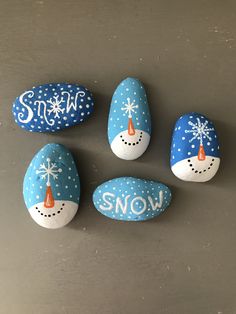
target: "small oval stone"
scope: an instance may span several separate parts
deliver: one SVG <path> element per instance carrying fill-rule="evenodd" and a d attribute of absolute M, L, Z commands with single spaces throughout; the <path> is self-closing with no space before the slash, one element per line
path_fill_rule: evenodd
<path fill-rule="evenodd" d="M 108 139 L 112 150 L 115 155 L 122 159 L 129 160 L 134 160 L 141 156 L 146 150 L 149 144 L 151 133 L 151 120 L 147 98 L 143 84 L 138 79 L 132 78 L 127 78 L 120 83 L 116 89 L 112 98 L 108 122 Z"/>
<path fill-rule="evenodd" d="M 24 92 L 14 101 L 12 109 L 15 121 L 22 128 L 31 132 L 54 132 L 79 124 L 88 118 L 93 111 L 94 104 L 92 95 L 89 90 L 84 87 L 75 84 L 57 83 L 52 83 L 50 84 L 40 85 Z"/>
<path fill-rule="evenodd" d="M 172 171 L 178 178 L 185 181 L 204 182 L 209 180 L 214 177 L 219 168 L 220 160 L 219 142 L 215 128 L 212 122 L 205 116 L 199 113 L 192 112 L 181 116 L 176 122 L 172 138 L 170 162 Z"/>
<path fill-rule="evenodd" d="M 96 188 L 93 194 L 93 201 L 94 205 L 99 212 L 108 217 L 114 219 L 128 221 L 142 221 L 154 218 L 160 214 L 169 206 L 171 199 L 171 193 L 169 188 L 163 184 L 158 182 L 131 177 L 119 177 L 105 182 Z"/>
<path fill-rule="evenodd" d="M 78 209 L 80 194 L 80 181 L 73 157 L 67 148 L 62 145 L 52 143 L 45 146 L 37 153 L 31 162 L 25 174 L 23 186 L 23 195 L 26 206 L 33 220 L 41 226 L 46 228 L 53 229 L 63 227 L 71 221 L 75 215 Z"/>

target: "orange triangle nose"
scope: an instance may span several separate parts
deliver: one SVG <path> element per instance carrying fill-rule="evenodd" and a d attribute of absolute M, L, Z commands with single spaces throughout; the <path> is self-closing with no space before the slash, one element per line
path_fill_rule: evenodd
<path fill-rule="evenodd" d="M 135 130 L 132 120 L 132 118 L 129 118 L 128 127 L 128 134 L 131 135 L 135 135 Z"/>
<path fill-rule="evenodd" d="M 45 199 L 44 200 L 44 207 L 46 208 L 50 208 L 54 207 L 54 203 L 55 204 L 51 188 L 50 186 L 47 186 Z"/>
<path fill-rule="evenodd" d="M 198 155 L 198 160 L 202 161 L 206 159 L 206 157 L 204 149 L 202 143 L 199 148 Z"/>

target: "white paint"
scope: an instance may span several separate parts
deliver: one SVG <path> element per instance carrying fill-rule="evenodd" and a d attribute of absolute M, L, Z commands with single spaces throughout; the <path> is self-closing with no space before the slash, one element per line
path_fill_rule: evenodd
<path fill-rule="evenodd" d="M 105 205 L 100 203 L 99 208 L 103 211 L 111 211 L 115 208 L 115 213 L 118 214 L 125 215 L 130 213 L 128 212 L 131 212 L 136 215 L 140 215 L 144 213 L 147 209 L 149 204 L 150 210 L 154 211 L 158 208 L 162 208 L 164 198 L 163 195 L 163 191 L 159 191 L 158 195 L 159 199 L 159 201 L 155 201 L 151 196 L 147 196 L 147 200 L 143 197 L 138 195 L 138 196 L 133 197 L 133 199 L 131 195 L 126 195 L 123 201 L 120 197 L 116 197 L 116 195 L 112 193 L 108 192 L 104 192 L 102 195 L 102 200 L 104 201 Z M 140 210 L 137 210 L 137 204 L 135 203 L 140 203 L 140 201 L 143 205 Z M 130 202 L 131 197 L 132 199 Z"/>
<path fill-rule="evenodd" d="M 217 171 L 219 167 L 220 162 L 220 158 L 219 158 L 212 156 L 206 156 L 206 160 L 198 160 L 198 156 L 193 156 L 195 157 L 190 157 L 181 161 L 178 162 L 171 167 L 172 171 L 175 175 L 177 177 L 182 180 L 187 181 L 200 182 L 204 182 L 208 181 L 212 178 L 213 178 Z M 197 171 L 197 173 L 194 172 Z"/>
<path fill-rule="evenodd" d="M 34 113 L 32 109 L 32 106 L 38 106 L 36 111 L 38 117 L 42 117 L 49 126 L 53 126 L 55 123 L 55 119 L 48 119 L 48 114 L 55 113 L 54 118 L 60 118 L 59 114 L 64 112 L 64 109 L 60 109 L 60 104 L 65 101 L 66 103 L 66 112 L 69 113 L 73 109 L 75 112 L 77 109 L 78 96 L 83 97 L 85 96 L 85 92 L 79 90 L 75 95 L 74 103 L 72 100 L 73 95 L 66 91 L 61 92 L 58 96 L 53 96 L 54 100 L 51 98 L 47 100 L 36 99 L 31 107 L 25 103 L 24 96 L 28 97 L 29 99 L 34 97 L 34 91 L 26 91 L 19 97 L 19 101 L 23 108 L 26 113 L 26 117 L 24 120 L 23 117 L 24 116 L 23 112 L 18 113 L 18 119 L 21 123 L 25 124 L 30 122 L 34 118 Z M 66 98 L 64 101 L 63 94 Z M 59 100 L 60 94 L 61 98 Z M 47 109 L 49 107 L 52 109 Z M 41 98 L 41 96 L 38 97 Z"/>
<path fill-rule="evenodd" d="M 148 199 L 151 206 L 152 210 L 156 210 L 157 208 L 161 208 L 163 203 L 163 191 L 160 191 L 159 194 L 159 202 L 157 201 L 156 200 L 155 205 L 151 196 L 148 196 Z"/>
<path fill-rule="evenodd" d="M 130 195 L 127 195 L 125 198 L 125 204 L 123 204 L 121 199 L 118 197 L 116 201 L 116 207 L 115 212 L 118 213 L 119 213 L 119 207 L 124 215 L 125 213 L 126 215 L 128 203 L 128 199 L 130 198 Z"/>
<path fill-rule="evenodd" d="M 22 105 L 23 107 L 27 112 L 27 118 L 23 119 L 22 119 L 24 115 L 21 111 L 18 115 L 18 120 L 22 123 L 27 123 L 31 121 L 33 117 L 33 111 L 30 106 L 27 105 L 24 101 L 24 96 L 27 95 L 28 95 L 29 98 L 32 98 L 34 96 L 34 92 L 32 91 L 26 91 L 19 97 L 19 101 Z"/>
<path fill-rule="evenodd" d="M 100 205 L 100 209 L 105 211 L 109 210 L 108 211 L 113 209 L 113 204 L 109 201 L 110 200 L 106 198 L 108 197 L 112 197 L 115 198 L 115 195 L 114 194 L 109 192 L 105 192 L 102 197 L 103 201 L 109 206 L 107 207 L 106 207 L 102 205 Z"/>
<path fill-rule="evenodd" d="M 61 201 L 56 200 L 53 208 L 45 208 L 44 206 L 44 202 L 41 202 L 36 204 L 30 208 L 29 207 L 29 212 L 34 221 L 40 225 L 41 226 L 50 229 L 55 229 L 60 228 L 66 225 L 72 220 L 76 213 L 78 209 L 78 204 L 74 202 L 61 200 Z M 52 216 L 54 212 L 55 216 Z M 47 214 L 47 217 L 43 216 Z M 52 215 L 49 218 L 48 215 Z M 61 205 L 64 203 L 64 206 Z M 60 211 L 59 215 L 58 211 Z M 43 215 L 40 214 L 43 213 Z M 63 208 L 62 210 L 60 209 Z"/>
<path fill-rule="evenodd" d="M 114 139 L 111 144 L 111 148 L 114 154 L 118 157 L 122 159 L 128 160 L 132 160 L 136 159 L 142 155 L 146 150 L 149 144 L 150 139 L 150 135 L 146 132 L 138 129 L 135 129 L 135 134 L 133 135 L 129 135 L 127 130 L 120 132 Z M 132 145 L 128 145 L 129 142 Z M 124 141 L 121 140 L 124 139 Z M 127 142 L 127 144 L 124 143 Z M 132 144 L 135 143 L 135 145 Z"/>
<path fill-rule="evenodd" d="M 147 205 L 146 201 L 143 197 L 139 196 L 136 197 L 132 200 L 130 205 L 131 209 L 132 212 L 137 215 L 140 215 L 144 213 L 147 207 Z M 135 202 L 137 202 L 140 201 L 143 203 L 143 208 L 139 211 L 136 210 L 134 206 Z"/>

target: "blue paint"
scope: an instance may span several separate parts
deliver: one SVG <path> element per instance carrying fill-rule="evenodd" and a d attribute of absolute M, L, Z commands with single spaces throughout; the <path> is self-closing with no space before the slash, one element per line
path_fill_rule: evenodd
<path fill-rule="evenodd" d="M 214 126 L 212 122 L 202 114 L 191 112 L 180 117 L 177 121 L 174 128 L 172 139 L 170 160 L 171 166 L 182 160 L 193 157 L 198 155 L 199 148 L 201 141 L 205 152 L 206 156 L 220 157 L 219 144 L 218 137 Z M 198 127 L 203 128 L 204 132 L 197 133 Z"/>
<path fill-rule="evenodd" d="M 134 110 L 135 111 L 131 112 L 132 116 L 132 120 L 135 128 L 146 132 L 151 136 L 151 121 L 148 103 L 147 98 L 143 84 L 137 79 L 133 78 L 127 78 L 119 84 L 114 93 L 112 98 L 108 122 L 108 135 L 109 143 L 111 144 L 115 137 L 121 132 L 127 130 L 129 120 L 128 116 L 128 112 L 125 110 L 128 103 L 129 102 L 135 106 Z"/>
<path fill-rule="evenodd" d="M 96 188 L 93 194 L 93 203 L 97 210 L 106 216 L 113 219 L 129 221 L 141 221 L 151 219 L 159 215 L 169 206 L 171 199 L 171 193 L 169 188 L 163 184 L 158 182 L 130 177 L 119 177 L 105 182 Z"/>
<path fill-rule="evenodd" d="M 82 86 L 63 83 L 52 83 L 38 86 L 24 92 L 14 101 L 12 110 L 13 112 L 15 122 L 22 128 L 31 132 L 54 132 L 79 124 L 88 118 L 93 111 L 94 104 L 92 95 L 89 90 Z"/>
<path fill-rule="evenodd" d="M 23 186 L 23 195 L 27 208 L 44 201 L 47 187 L 47 176 L 43 177 L 46 172 L 44 167 L 48 168 L 53 166 L 53 170 L 56 177 L 50 176 L 50 183 L 54 199 L 57 200 L 72 201 L 79 204 L 80 192 L 80 181 L 73 157 L 68 149 L 62 145 L 52 143 L 54 144 L 48 144 L 39 151 L 32 160 L 25 174 Z"/>

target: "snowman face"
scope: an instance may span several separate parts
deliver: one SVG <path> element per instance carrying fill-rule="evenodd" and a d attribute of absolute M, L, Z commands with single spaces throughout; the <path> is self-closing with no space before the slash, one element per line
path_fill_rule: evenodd
<path fill-rule="evenodd" d="M 219 167 L 220 161 L 219 144 L 215 128 L 211 121 L 201 114 L 197 113 L 190 113 L 182 116 L 177 120 L 173 134 L 171 152 L 171 168 L 173 173 L 180 179 L 185 181 L 202 182 L 210 180 L 216 173 Z"/>
<path fill-rule="evenodd" d="M 127 78 L 119 84 L 113 95 L 111 104 L 108 122 L 108 135 L 109 143 L 114 154 L 118 157 L 125 160 L 133 160 L 139 158 L 146 150 L 149 144 L 151 132 L 151 122 L 149 109 L 146 94 L 143 85 L 139 80 L 132 78 Z"/>
<path fill-rule="evenodd" d="M 25 175 L 23 187 L 23 193 L 25 202 L 28 210 L 31 216 L 36 223 L 45 228 L 54 229 L 62 227 L 68 224 L 72 220 L 76 213 L 79 205 L 80 189 L 80 185 L 79 176 L 71 153 L 62 145 L 51 143 L 42 148 L 34 157 L 29 166 Z"/>
<path fill-rule="evenodd" d="M 198 156 L 193 156 L 195 157 L 188 158 L 178 162 L 173 166 L 172 167 L 172 171 L 175 175 L 178 178 L 186 181 L 205 182 L 211 179 L 216 173 L 219 167 L 220 162 L 220 158 L 212 156 L 205 156 L 205 160 L 200 160 L 199 161 Z"/>
<path fill-rule="evenodd" d="M 146 132 L 141 130 L 136 129 L 135 134 L 131 135 L 129 134 L 128 130 L 119 133 L 114 139 L 111 145 L 111 148 L 114 153 L 115 154 L 120 158 L 127 160 L 132 160 L 137 158 L 140 157 L 147 148 L 149 144 L 150 139 L 150 135 Z"/>
<path fill-rule="evenodd" d="M 56 200 L 53 207 L 49 208 L 44 207 L 44 202 L 41 202 L 36 204 L 30 208 L 29 207 L 29 212 L 34 221 L 40 225 L 40 226 L 51 229 L 55 229 L 60 228 L 64 226 L 70 222 L 72 220 L 76 213 L 78 208 L 78 204 L 74 202 L 70 201 L 60 201 Z"/>

